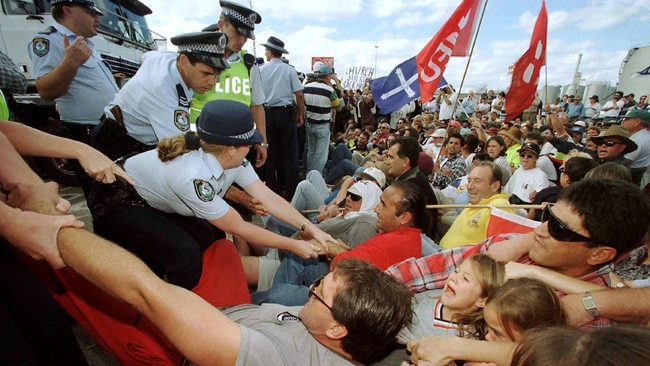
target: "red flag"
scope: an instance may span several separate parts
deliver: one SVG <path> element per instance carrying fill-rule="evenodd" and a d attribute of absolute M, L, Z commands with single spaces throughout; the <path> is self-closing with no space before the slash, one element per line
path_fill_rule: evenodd
<path fill-rule="evenodd" d="M 514 119 L 527 108 L 531 106 L 535 98 L 541 68 L 545 63 L 545 59 L 547 36 L 547 12 L 544 0 L 531 37 L 529 48 L 520 58 L 516 63 L 513 70 L 511 83 L 506 100 L 506 121 L 510 121 Z"/>
<path fill-rule="evenodd" d="M 432 99 L 440 79 L 445 71 L 448 60 L 451 56 L 464 55 L 469 45 L 476 17 L 481 0 L 463 0 L 462 2 L 448 20 L 421 51 L 416 56 L 416 61 L 419 77 L 419 84 L 422 101 L 428 101 Z"/>

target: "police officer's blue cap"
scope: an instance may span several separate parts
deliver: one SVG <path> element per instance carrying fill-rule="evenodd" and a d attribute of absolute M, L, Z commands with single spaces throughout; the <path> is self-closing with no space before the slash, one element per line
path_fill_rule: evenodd
<path fill-rule="evenodd" d="M 57 5 L 69 5 L 76 4 L 85 6 L 96 13 L 99 17 L 104 15 L 99 8 L 96 7 L 95 1 L 91 0 L 49 0 L 52 6 Z"/>
<path fill-rule="evenodd" d="M 229 100 L 212 100 L 205 104 L 197 120 L 197 133 L 200 139 L 208 143 L 225 146 L 237 146 L 258 144 L 264 141 L 261 134 L 256 130 L 250 108 L 246 105 L 240 102 Z"/>
<path fill-rule="evenodd" d="M 224 57 L 225 49 L 227 42 L 227 38 L 226 34 L 219 32 L 193 32 L 172 37 L 171 42 L 178 47 L 178 53 L 190 53 L 196 56 L 200 62 L 218 69 L 228 69 L 230 66 Z"/>
<path fill-rule="evenodd" d="M 220 5 L 222 9 L 222 14 L 226 17 L 239 33 L 254 41 L 255 38 L 254 32 L 255 24 L 261 23 L 262 19 L 261 15 L 254 10 L 230 1 L 220 0 Z M 207 29 L 214 28 L 215 25 L 211 25 Z"/>

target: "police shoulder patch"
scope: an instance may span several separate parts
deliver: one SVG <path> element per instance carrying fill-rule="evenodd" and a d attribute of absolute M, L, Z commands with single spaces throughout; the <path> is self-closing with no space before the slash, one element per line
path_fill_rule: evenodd
<path fill-rule="evenodd" d="M 49 40 L 45 38 L 41 37 L 37 37 L 33 39 L 32 44 L 32 50 L 35 55 L 39 57 L 42 57 L 46 55 L 49 51 Z"/>
<path fill-rule="evenodd" d="M 185 110 L 175 110 L 174 113 L 174 123 L 177 128 L 182 131 L 188 131 L 190 128 L 190 118 L 189 113 Z"/>
<path fill-rule="evenodd" d="M 215 191 L 212 185 L 207 181 L 198 179 L 194 179 L 193 183 L 196 194 L 199 199 L 204 202 L 209 202 L 213 200 L 215 196 Z"/>

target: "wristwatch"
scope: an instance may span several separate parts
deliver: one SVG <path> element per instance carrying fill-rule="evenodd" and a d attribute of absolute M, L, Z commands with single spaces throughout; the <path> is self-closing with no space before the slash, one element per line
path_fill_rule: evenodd
<path fill-rule="evenodd" d="M 583 305 L 586 311 L 595 319 L 600 317 L 600 315 L 597 309 L 597 306 L 594 300 L 590 291 L 587 291 L 583 293 L 582 299 Z"/>

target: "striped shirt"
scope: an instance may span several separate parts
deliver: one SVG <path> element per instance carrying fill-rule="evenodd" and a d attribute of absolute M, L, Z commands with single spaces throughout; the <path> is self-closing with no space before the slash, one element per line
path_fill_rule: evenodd
<path fill-rule="evenodd" d="M 306 85 L 303 92 L 306 108 L 306 121 L 313 123 L 326 123 L 331 122 L 332 116 L 332 108 L 336 108 L 342 103 L 332 87 L 322 82 L 316 81 Z"/>

